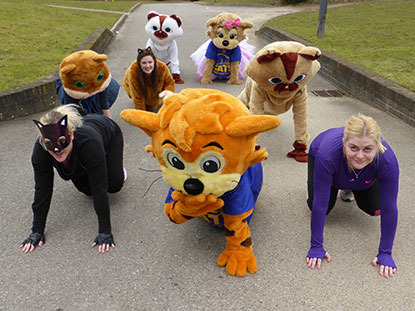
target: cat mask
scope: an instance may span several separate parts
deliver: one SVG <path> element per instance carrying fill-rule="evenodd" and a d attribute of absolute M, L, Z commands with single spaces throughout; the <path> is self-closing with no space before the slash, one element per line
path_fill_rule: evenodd
<path fill-rule="evenodd" d="M 59 153 L 69 145 L 70 141 L 70 137 L 69 132 L 67 128 L 67 114 L 60 119 L 57 123 L 44 125 L 40 122 L 36 120 L 33 120 L 36 125 L 39 129 L 43 138 L 46 149 L 50 151 L 55 153 Z"/>

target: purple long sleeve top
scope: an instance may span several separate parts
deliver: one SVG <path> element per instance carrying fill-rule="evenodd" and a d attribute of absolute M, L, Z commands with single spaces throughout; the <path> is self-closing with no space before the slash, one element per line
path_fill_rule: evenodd
<path fill-rule="evenodd" d="M 339 189 L 360 190 L 371 188 L 377 179 L 379 185 L 381 230 L 381 235 L 379 247 L 379 252 L 377 256 L 380 265 L 396 268 L 392 255 L 392 249 L 397 226 L 398 213 L 397 204 L 397 199 L 399 184 L 399 166 L 395 155 L 389 145 L 382 138 L 382 143 L 387 149 L 383 154 L 379 152 L 379 156 L 376 156 L 372 162 L 360 171 L 358 178 L 353 174 L 349 172 L 346 158 L 343 152 L 343 141 L 344 127 L 330 129 L 318 135 L 311 144 L 309 152 L 315 158 L 314 175 L 314 195 L 311 219 L 311 246 L 307 257 L 314 258 L 323 258 L 326 252 L 323 247 L 323 234 L 327 210 L 328 209 L 330 193 L 332 186 Z"/>

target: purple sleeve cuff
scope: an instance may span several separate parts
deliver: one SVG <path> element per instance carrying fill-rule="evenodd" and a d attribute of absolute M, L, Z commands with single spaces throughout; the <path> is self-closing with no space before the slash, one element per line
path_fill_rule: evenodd
<path fill-rule="evenodd" d="M 380 265 L 386 266 L 394 268 L 397 268 L 395 263 L 391 255 L 391 254 L 384 253 L 382 254 L 379 253 L 377 256 L 378 260 Z"/>
<path fill-rule="evenodd" d="M 314 258 L 323 259 L 326 253 L 326 252 L 323 248 L 323 247 L 318 246 L 315 246 L 311 247 L 308 253 L 307 257 L 310 258 Z"/>

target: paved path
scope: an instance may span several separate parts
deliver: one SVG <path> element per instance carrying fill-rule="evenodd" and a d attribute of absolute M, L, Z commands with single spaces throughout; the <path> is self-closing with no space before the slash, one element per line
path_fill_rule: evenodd
<path fill-rule="evenodd" d="M 270 156 L 264 163 L 265 183 L 251 224 L 254 249 L 259 267 L 257 274 L 240 279 L 226 275 L 225 270 L 216 265 L 216 259 L 225 245 L 224 234 L 197 218 L 183 225 L 174 225 L 164 216 L 163 201 L 168 188 L 163 180 L 156 181 L 144 198 L 144 194 L 152 182 L 160 176 L 160 172 L 145 172 L 139 169 L 158 169 L 158 163 L 143 151 L 149 140 L 144 133 L 120 120 L 118 112 L 133 105 L 122 89 L 112 111 L 114 118 L 122 127 L 125 137 L 125 163 L 130 177 L 120 193 L 110 196 L 112 222 L 117 248 L 102 256 L 89 246 L 96 234 L 97 223 L 91 199 L 78 193 L 71 184 L 56 178 L 54 195 L 46 230 L 46 244 L 31 254 L 23 254 L 17 246 L 29 234 L 32 218 L 33 180 L 30 158 L 32 146 L 37 134 L 32 120 L 41 114 L 0 123 L 0 219 L 1 235 L 0 310 L 282 310 L 415 310 L 413 268 L 415 197 L 413 177 L 415 173 L 415 129 L 396 119 L 363 103 L 350 98 L 321 98 L 310 94 L 309 122 L 312 138 L 327 128 L 342 126 L 351 114 L 361 112 L 377 118 L 387 140 L 397 154 L 401 169 L 399 205 L 399 223 L 394 250 L 394 258 L 399 268 L 398 273 L 393 279 L 385 280 L 378 276 L 370 261 L 376 255 L 379 238 L 379 219 L 367 216 L 353 205 L 340 202 L 327 219 L 325 246 L 334 259 L 319 272 L 306 269 L 305 256 L 308 250 L 310 213 L 306 205 L 306 166 L 285 157 L 293 140 L 292 113 L 281 115 L 283 122 L 279 128 L 260 137 L 261 145 L 268 149 Z M 143 5 L 131 15 L 106 51 L 109 57 L 108 64 L 115 78 L 121 83 L 125 70 L 135 58 L 137 47 L 144 47 L 147 37 L 144 32 L 147 11 L 154 10 L 163 13 L 176 13 L 183 18 L 185 36 L 178 39 L 182 74 L 185 84 L 177 88 L 200 87 L 190 55 L 206 38 L 205 20 L 223 11 L 235 12 L 243 18 L 255 22 L 256 27 L 271 16 L 284 13 L 284 9 L 207 6 L 187 2 L 180 4 L 164 4 Z M 310 91 L 335 88 L 317 75 L 311 83 Z M 216 82 L 212 86 L 237 96 L 243 87 Z M 250 42 L 259 48 L 266 44 L 250 32 Z"/>

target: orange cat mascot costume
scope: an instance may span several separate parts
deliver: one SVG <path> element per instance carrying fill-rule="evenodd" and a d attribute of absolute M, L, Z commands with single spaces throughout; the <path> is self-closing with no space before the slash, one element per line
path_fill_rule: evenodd
<path fill-rule="evenodd" d="M 279 127 L 280 120 L 277 116 L 263 115 L 251 115 L 249 111 L 237 98 L 221 91 L 205 89 L 185 89 L 164 99 L 164 103 L 157 114 L 139 110 L 129 109 L 122 111 L 121 116 L 123 120 L 142 129 L 152 140 L 152 145 L 146 146 L 146 151 L 151 153 L 159 162 L 163 176 L 171 188 L 166 200 L 165 213 L 172 222 L 179 224 L 199 216 L 217 226 L 224 226 L 227 245 L 216 261 L 219 266 L 226 266 L 226 270 L 229 275 L 245 276 L 247 270 L 252 274 L 258 270 L 252 246 L 249 224 L 262 184 L 262 162 L 268 155 L 264 148 L 255 148 L 257 134 Z"/>

